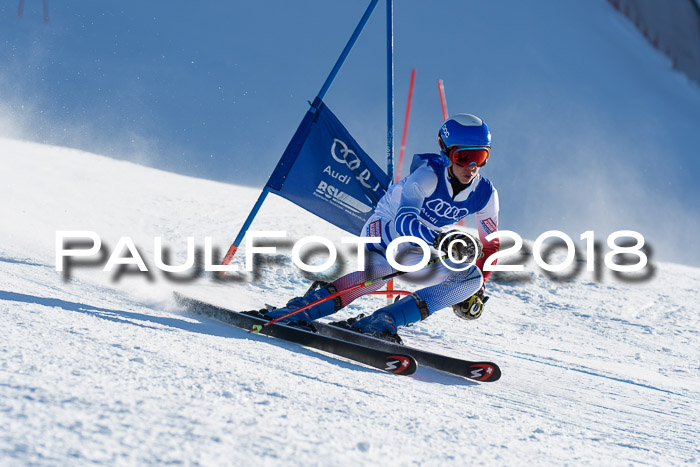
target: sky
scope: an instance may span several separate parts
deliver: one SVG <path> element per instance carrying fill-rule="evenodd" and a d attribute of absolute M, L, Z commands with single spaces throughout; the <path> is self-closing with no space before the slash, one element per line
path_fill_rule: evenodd
<path fill-rule="evenodd" d="M 411 69 L 416 69 L 416 85 L 407 141 L 407 155 L 437 150 L 436 137 L 442 118 L 436 82 L 444 79 L 449 112 L 469 112 L 484 118 L 494 135 L 492 157 L 482 173 L 493 181 L 501 198 L 501 228 L 515 231 L 532 240 L 549 229 L 562 230 L 576 240 L 583 231 L 594 230 L 600 241 L 616 230 L 629 229 L 642 232 L 658 259 L 700 266 L 700 250 L 693 243 L 700 229 L 697 149 L 700 145 L 700 87 L 672 69 L 668 59 L 651 48 L 637 30 L 605 1 L 472 2 L 403 0 L 395 2 L 395 141 L 398 154 Z M 43 24 L 41 1 L 25 0 L 24 15 L 18 19 L 16 2 L 2 2 L 0 15 L 0 136 L 67 146 L 193 176 L 262 188 L 369 1 L 174 2 L 49 2 L 50 23 Z M 385 3 L 381 1 L 324 100 L 368 153 L 383 167 L 386 155 L 386 32 Z M 237 219 L 248 213 L 221 213 Z"/>

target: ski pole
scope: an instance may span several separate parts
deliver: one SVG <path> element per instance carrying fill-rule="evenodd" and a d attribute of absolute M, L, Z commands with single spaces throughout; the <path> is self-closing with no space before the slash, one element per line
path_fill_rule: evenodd
<path fill-rule="evenodd" d="M 341 295 L 376 283 L 380 281 L 385 281 L 405 274 L 409 271 L 397 271 L 371 280 L 356 284 L 347 288 L 329 295 L 292 311 L 269 321 L 262 326 L 265 327 L 287 318 L 295 314 L 306 310 L 326 301 L 331 300 Z M 425 266 L 426 267 L 436 263 L 444 259 L 444 256 L 439 256 L 429 261 Z"/>

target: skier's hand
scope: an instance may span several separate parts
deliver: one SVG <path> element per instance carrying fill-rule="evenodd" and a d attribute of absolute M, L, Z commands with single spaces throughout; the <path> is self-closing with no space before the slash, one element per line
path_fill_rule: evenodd
<path fill-rule="evenodd" d="M 489 297 L 484 295 L 484 285 L 477 292 L 466 300 L 452 307 L 455 314 L 462 319 L 471 320 L 479 318 L 483 312 L 484 304 L 488 301 Z"/>
<path fill-rule="evenodd" d="M 433 247 L 439 251 L 447 255 L 450 260 L 460 263 L 470 263 L 475 261 L 483 256 L 482 245 L 478 237 L 475 237 L 464 231 L 455 229 L 447 232 L 441 232 L 434 238 Z"/>

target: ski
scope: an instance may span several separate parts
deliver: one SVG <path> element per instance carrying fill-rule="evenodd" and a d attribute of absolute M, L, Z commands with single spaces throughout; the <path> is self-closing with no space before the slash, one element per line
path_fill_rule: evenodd
<path fill-rule="evenodd" d="M 325 335 L 301 328 L 278 323 L 266 327 L 267 320 L 220 307 L 174 292 L 176 302 L 192 313 L 213 318 L 248 331 L 254 330 L 258 333 L 267 335 L 339 356 L 391 373 L 401 375 L 411 375 L 417 370 L 417 362 L 412 356 L 394 351 L 386 351 L 339 339 L 329 335 Z"/>
<path fill-rule="evenodd" d="M 501 376 L 501 370 L 497 364 L 489 361 L 470 361 L 438 354 L 389 341 L 366 334 L 359 333 L 336 325 L 315 322 L 314 326 L 319 334 L 383 351 L 393 353 L 408 354 L 415 358 L 419 365 L 461 376 L 473 380 L 484 382 L 490 382 L 497 381 Z"/>

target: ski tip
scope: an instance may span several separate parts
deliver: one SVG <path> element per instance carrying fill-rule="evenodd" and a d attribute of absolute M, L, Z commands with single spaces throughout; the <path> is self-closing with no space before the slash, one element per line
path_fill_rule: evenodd
<path fill-rule="evenodd" d="M 403 375 L 412 375 L 417 369 L 417 362 L 413 357 L 406 355 L 390 355 L 385 358 L 385 366 L 384 370 L 391 373 Z"/>
<path fill-rule="evenodd" d="M 501 370 L 495 363 L 489 362 L 474 362 L 469 365 L 467 376 L 473 380 L 485 382 L 493 382 L 499 380 L 501 376 Z"/>

